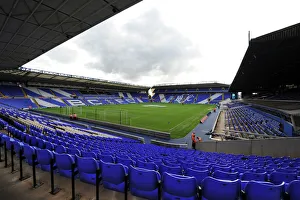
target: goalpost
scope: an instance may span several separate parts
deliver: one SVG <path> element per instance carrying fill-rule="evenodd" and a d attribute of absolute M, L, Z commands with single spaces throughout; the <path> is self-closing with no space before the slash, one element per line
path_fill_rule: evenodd
<path fill-rule="evenodd" d="M 120 110 L 108 109 L 100 110 L 96 109 L 95 112 L 95 120 L 105 121 L 108 122 L 125 125 L 129 125 L 129 117 L 128 110 Z"/>
<path fill-rule="evenodd" d="M 126 125 L 131 125 L 131 121 L 130 116 L 128 113 L 128 110 L 122 109 L 113 109 L 101 108 L 89 109 L 92 107 L 88 107 L 78 106 L 79 107 L 73 106 L 66 106 L 68 107 L 63 107 L 59 110 L 61 114 L 69 115 L 75 113 L 79 115 L 81 117 L 96 120 L 104 121 L 117 124 Z"/>

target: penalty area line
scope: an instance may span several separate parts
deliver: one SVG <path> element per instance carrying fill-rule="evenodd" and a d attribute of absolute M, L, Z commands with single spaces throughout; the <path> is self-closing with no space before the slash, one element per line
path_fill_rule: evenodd
<path fill-rule="evenodd" d="M 198 119 L 198 116 L 193 116 L 191 117 L 190 117 L 186 119 L 180 123 L 168 130 L 170 130 L 171 131 L 176 128 L 180 126 L 188 121 L 197 117 Z"/>

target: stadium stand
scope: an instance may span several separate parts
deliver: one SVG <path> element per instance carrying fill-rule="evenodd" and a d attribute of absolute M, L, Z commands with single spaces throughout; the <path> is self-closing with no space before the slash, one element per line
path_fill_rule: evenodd
<path fill-rule="evenodd" d="M 155 95 L 151 98 L 153 102 L 169 103 L 178 103 L 189 104 L 193 103 L 200 104 L 217 104 L 222 101 L 230 98 L 231 95 L 228 91 L 229 85 L 216 83 L 200 83 L 202 84 L 174 85 L 176 84 L 161 85 L 153 86 L 154 91 Z"/>
<path fill-rule="evenodd" d="M 273 189 L 267 189 L 262 198 L 275 197 L 272 199 L 281 199 L 287 190 L 293 195 L 295 189 L 289 187 L 289 183 L 294 184 L 299 173 L 299 160 L 286 157 L 279 158 L 223 154 L 217 153 L 209 153 L 191 150 L 167 148 L 149 144 L 140 144 L 133 140 L 111 136 L 104 134 L 92 135 L 71 125 L 52 121 L 43 117 L 34 116 L 26 112 L 2 108 L 1 115 L 11 119 L 10 122 L 0 119 L 0 126 L 7 130 L 8 134 L 0 133 L 1 148 L 5 158 L 5 168 L 10 162 L 12 169 L 14 165 L 14 155 L 9 160 L 6 154 L 20 148 L 23 150 L 26 162 L 34 168 L 40 165 L 40 170 L 51 172 L 50 162 L 44 159 L 49 158 L 57 158 L 52 160 L 57 167 L 60 175 L 72 179 L 78 179 L 75 175 L 79 172 L 78 178 L 83 182 L 99 186 L 100 177 L 102 177 L 103 187 L 112 190 L 128 195 L 128 189 L 132 195 L 149 199 L 155 199 L 159 197 L 163 199 L 176 197 L 197 199 L 200 197 L 208 199 L 232 198 L 239 199 L 243 191 L 246 196 L 256 195 L 252 188 L 253 183 L 259 192 L 267 186 Z M 76 199 L 76 188 L 72 180 L 72 198 Z M 37 187 L 37 180 L 33 178 L 33 187 Z M 99 190 L 96 190 L 96 197 L 99 198 Z M 33 162 L 32 156 L 38 159 Z M 35 121 L 35 125 L 31 125 L 32 121 Z M 213 186 L 215 192 L 210 191 Z M 16 151 L 17 155 L 23 155 Z M 186 188 L 184 194 L 182 188 Z M 224 185 L 227 189 L 225 193 Z M 201 190 L 197 189 L 200 185 Z M 114 180 L 118 180 L 117 184 Z"/>
<path fill-rule="evenodd" d="M 143 103 L 150 102 L 147 93 L 130 92 L 130 91 L 126 93 L 126 98 L 123 94 L 117 93 L 117 95 L 112 92 L 107 92 L 107 94 L 83 94 L 78 90 L 74 89 L 54 88 L 21 87 L 22 85 L 18 86 L 14 85 L 5 85 L 5 83 L 1 85 L 0 90 L 1 94 L 4 94 L 0 98 L 0 103 L 14 107 L 19 108 L 37 108 L 54 107 L 77 106 L 97 105 L 108 104 L 120 104 L 139 103 Z"/>
<path fill-rule="evenodd" d="M 227 127 L 231 130 L 236 130 L 240 131 L 256 133 L 265 135 L 286 136 L 287 136 L 287 133 L 284 133 L 278 129 L 280 129 L 280 122 L 279 122 L 268 117 L 258 112 L 253 108 L 251 106 L 247 106 L 239 104 L 234 106 L 233 106 L 225 113 L 226 127 Z"/>
<path fill-rule="evenodd" d="M 250 40 L 249 45 L 239 69 L 229 89 L 230 92 L 238 96 L 238 92 L 240 92 L 243 99 L 239 101 L 252 107 L 247 107 L 253 110 L 263 116 L 272 119 L 268 119 L 267 126 L 272 125 L 268 124 L 274 120 L 280 123 L 280 131 L 289 136 L 298 136 L 297 132 L 299 131 L 299 113 L 300 108 L 299 93 L 300 84 L 299 79 L 296 75 L 298 70 L 298 57 L 296 56 L 299 52 L 300 39 L 299 38 L 299 24 L 291 26 Z M 276 124 L 276 128 L 271 131 L 274 132 L 279 136 L 278 127 Z M 293 45 L 293 48 L 286 49 L 292 41 Z M 270 132 L 269 127 L 263 132 Z M 275 59 L 270 60 L 271 57 Z M 272 73 L 269 72 L 271 68 Z M 283 49 L 285 49 L 283 54 Z"/>

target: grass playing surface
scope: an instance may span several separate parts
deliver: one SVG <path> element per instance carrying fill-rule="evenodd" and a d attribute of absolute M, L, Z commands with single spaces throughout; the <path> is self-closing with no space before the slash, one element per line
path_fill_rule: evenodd
<path fill-rule="evenodd" d="M 79 118 L 85 118 L 103 121 L 137 127 L 167 132 L 171 132 L 171 138 L 182 138 L 199 124 L 199 120 L 215 107 L 214 105 L 192 104 L 187 104 L 183 105 L 179 104 L 174 104 L 150 103 L 148 104 L 133 104 L 105 105 L 93 106 L 75 107 L 53 108 L 42 108 L 43 111 L 67 115 L 71 113 L 76 113 Z"/>

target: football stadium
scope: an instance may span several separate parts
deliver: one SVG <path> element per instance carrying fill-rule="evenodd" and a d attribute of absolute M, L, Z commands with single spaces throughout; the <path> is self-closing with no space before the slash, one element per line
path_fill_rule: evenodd
<path fill-rule="evenodd" d="M 210 200 L 251 200 L 300 200 L 300 83 L 298 67 L 300 63 L 300 23 L 290 26 L 250 39 L 232 83 L 226 84 L 221 81 L 201 81 L 190 83 L 156 83 L 151 86 L 89 77 L 63 73 L 24 67 L 24 65 L 74 37 L 100 24 L 124 11 L 129 11 L 143 2 L 139 0 L 105 1 L 49 1 L 19 0 L 0 2 L 1 13 L 0 20 L 0 180 L 0 199 L 97 199 L 167 200 L 172 199 L 193 200 L 197 199 Z"/>

